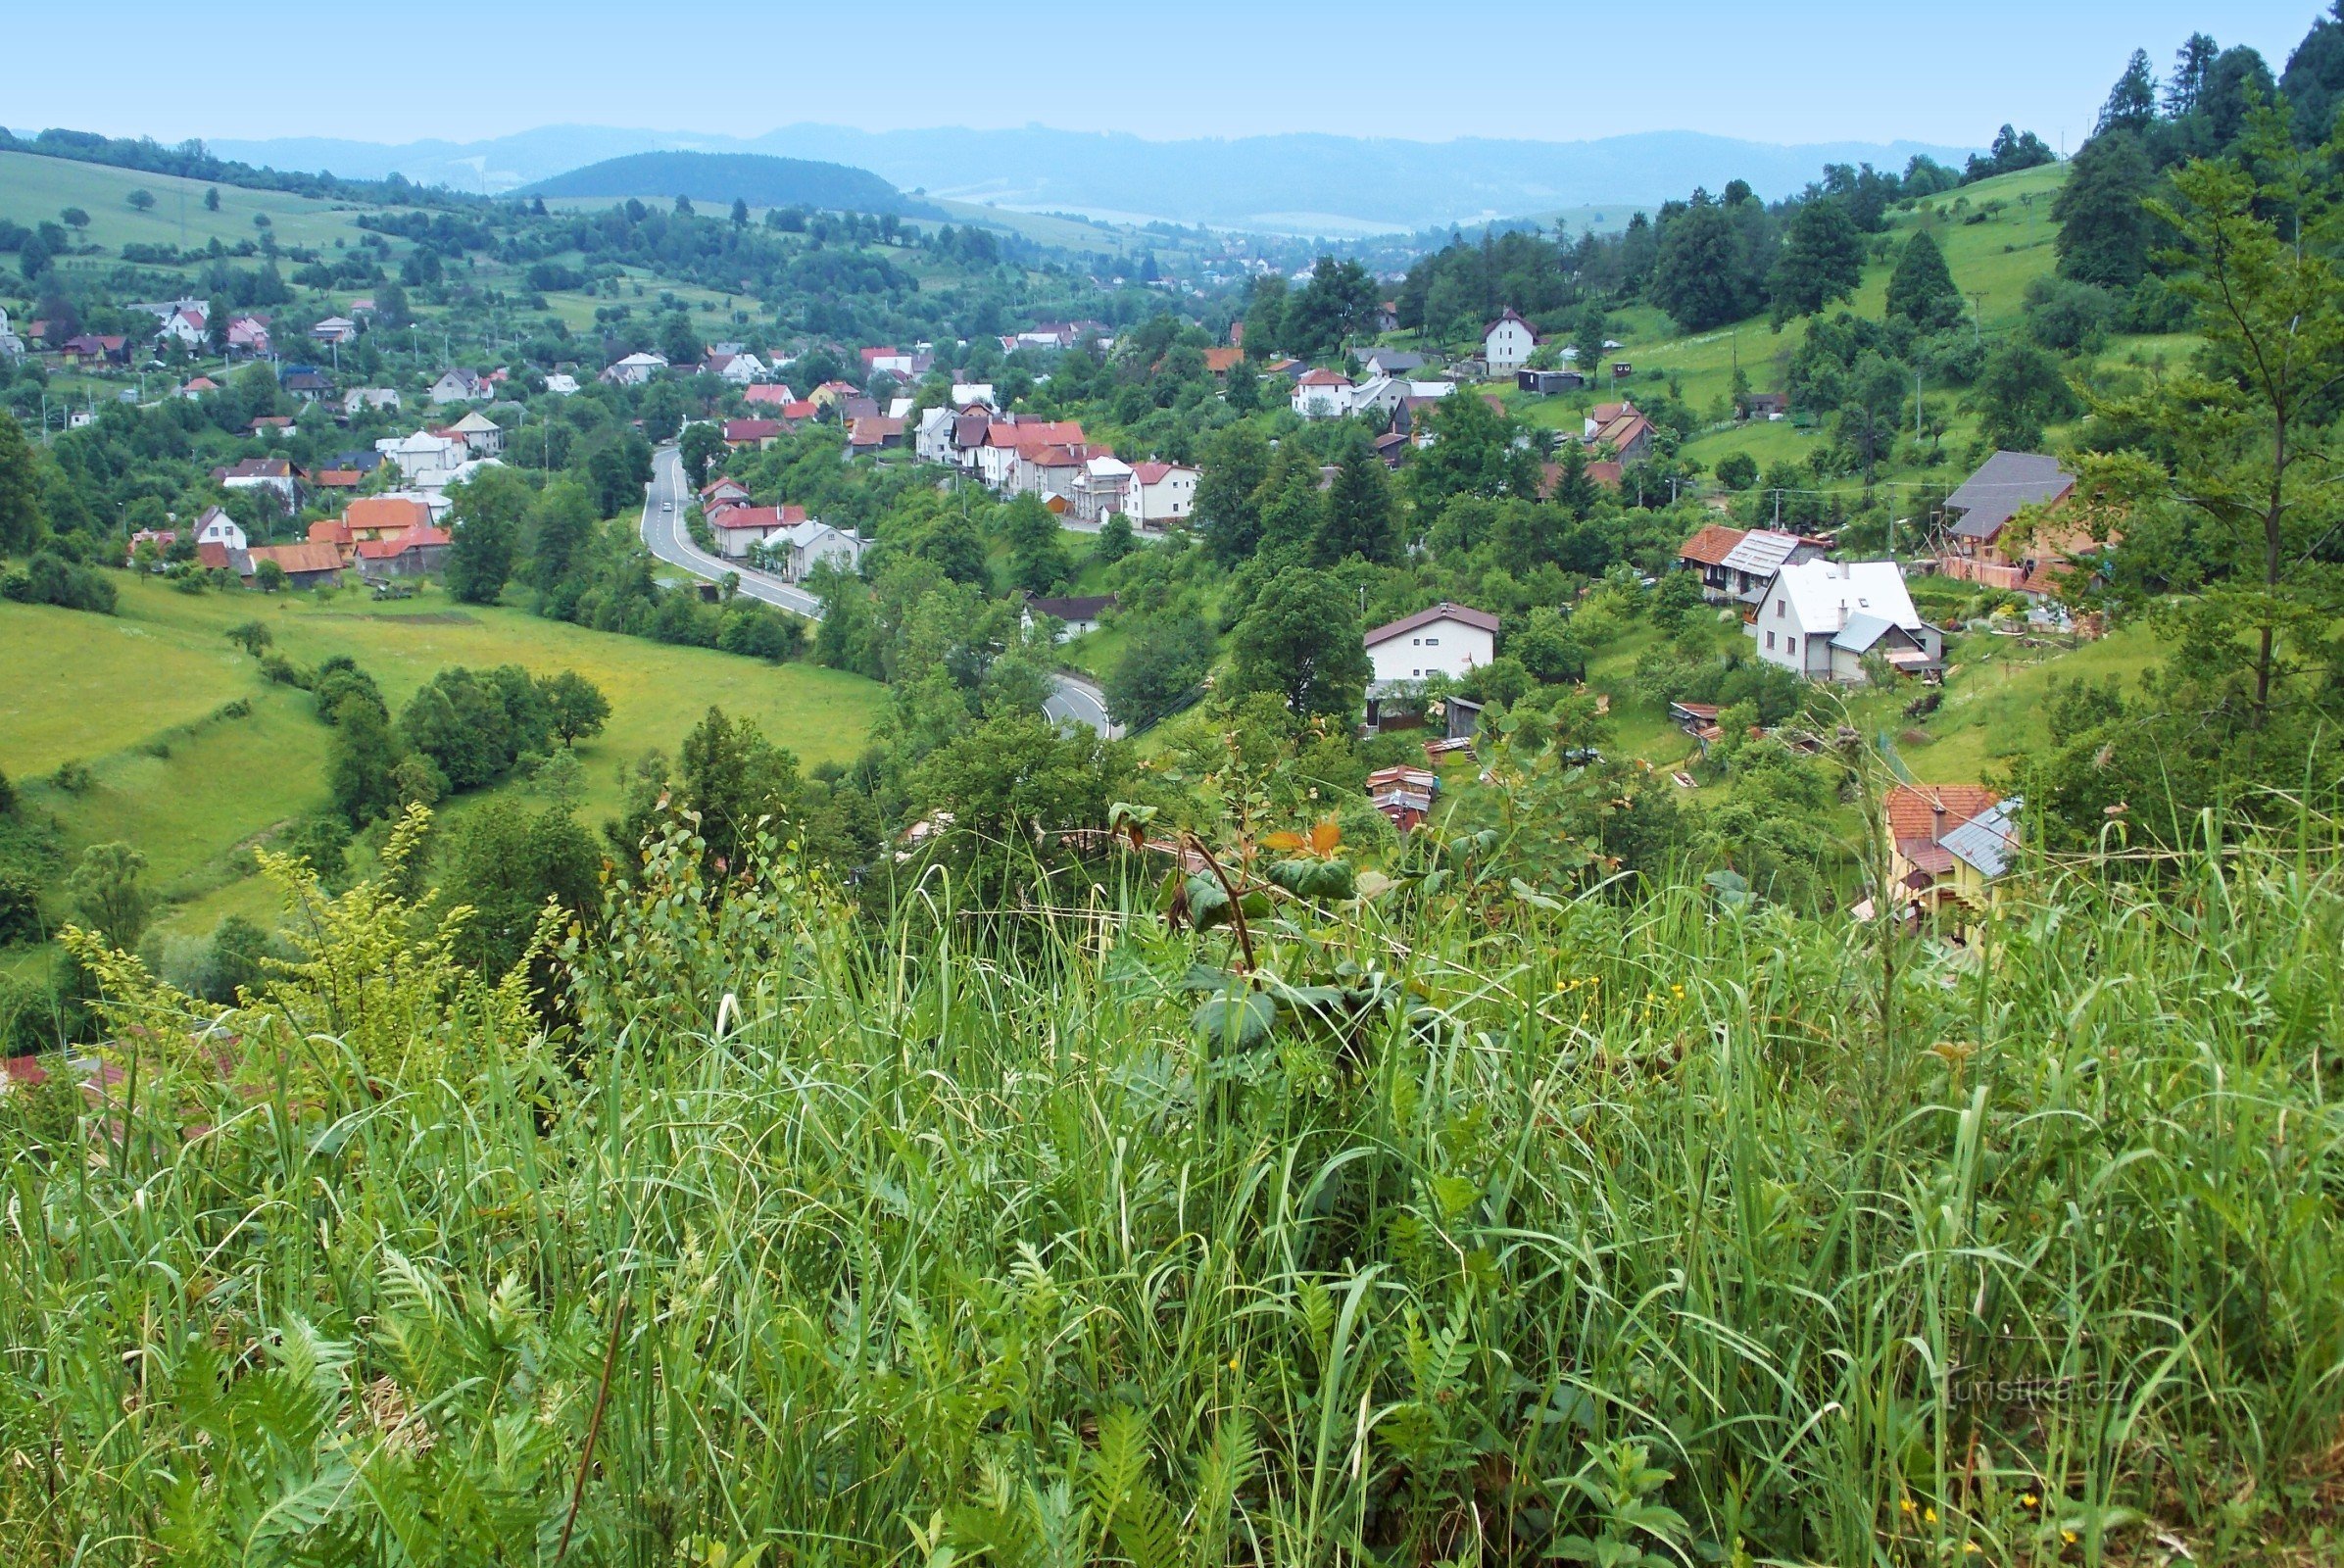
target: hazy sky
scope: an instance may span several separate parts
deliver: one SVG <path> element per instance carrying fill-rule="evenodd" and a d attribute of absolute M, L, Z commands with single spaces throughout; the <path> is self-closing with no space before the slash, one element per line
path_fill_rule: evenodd
<path fill-rule="evenodd" d="M 52 124 L 167 139 L 330 135 L 372 141 L 471 140 L 560 122 L 752 135 L 804 121 L 882 128 L 1039 124 L 1167 138 L 1313 129 L 1436 140 L 1470 134 L 1567 141 L 1635 130 L 1692 129 L 1773 142 L 1909 139 L 1960 146 L 1982 144 L 2005 120 L 2074 148 L 2132 47 L 2145 47 L 2162 69 L 2191 29 L 2261 49 L 2277 72 L 2324 1 L 1974 0 L 1963 6 L 1917 6 L 1894 0 L 1750 0 L 1590 7 L 1508 0 L 1304 5 L 1219 0 L 1084 5 L 775 0 L 759 7 L 522 0 L 456 7 L 337 0 L 294 15 L 200 0 L 27 6 L 8 24 L 15 58 L 48 66 L 7 74 L 0 122 L 21 131 Z M 139 67 L 89 74 L 61 63 L 119 57 L 116 39 L 149 39 Z"/>

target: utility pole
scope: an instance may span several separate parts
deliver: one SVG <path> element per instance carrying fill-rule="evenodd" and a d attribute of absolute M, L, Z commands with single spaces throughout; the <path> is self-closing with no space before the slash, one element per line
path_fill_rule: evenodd
<path fill-rule="evenodd" d="M 1982 300 L 1986 296 L 1985 291 L 1974 291 L 1970 296 L 1974 303 L 1974 341 L 1977 346 L 1982 347 Z"/>

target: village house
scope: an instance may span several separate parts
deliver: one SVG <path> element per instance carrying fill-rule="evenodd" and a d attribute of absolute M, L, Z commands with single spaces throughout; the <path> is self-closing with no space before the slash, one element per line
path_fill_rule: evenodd
<path fill-rule="evenodd" d="M 607 382 L 623 386 L 640 386 L 648 383 L 668 368 L 668 360 L 655 353 L 637 352 L 625 356 L 608 367 L 601 377 Z"/>
<path fill-rule="evenodd" d="M 280 388 L 287 394 L 306 404 L 316 403 L 331 395 L 332 385 L 328 377 L 313 367 L 295 365 L 284 367 L 279 373 Z"/>
<path fill-rule="evenodd" d="M 1583 444 L 1597 451 L 1608 449 L 1614 459 L 1624 465 L 1646 461 L 1652 453 L 1652 427 L 1649 421 L 1630 401 L 1594 405 L 1583 424 Z"/>
<path fill-rule="evenodd" d="M 1499 617 L 1469 607 L 1445 602 L 1365 632 L 1363 642 L 1371 666 L 1367 720 L 1371 728 L 1378 725 L 1385 701 L 1411 699 L 1429 676 L 1461 677 L 1492 661 Z"/>
<path fill-rule="evenodd" d="M 1808 678 L 1845 683 L 1865 681 L 1864 658 L 1878 652 L 1899 672 L 1926 675 L 1942 673 L 1942 631 L 1922 619 L 1912 602 L 1900 567 L 1894 562 L 1833 563 L 1818 560 L 1783 564 L 1768 583 L 1744 625 L 1762 659 Z"/>
<path fill-rule="evenodd" d="M 1998 451 L 1946 499 L 1939 570 L 1949 578 L 2033 595 L 2048 594 L 2070 555 L 2096 548 L 2087 530 L 2071 524 L 2063 526 L 2046 515 L 2044 525 L 2029 531 L 2013 526 L 2023 509 L 2039 508 L 2053 514 L 2072 496 L 2076 479 L 2055 458 L 2037 454 Z"/>
<path fill-rule="evenodd" d="M 741 500 L 726 499 L 704 513 L 720 556 L 728 560 L 745 560 L 754 546 L 763 545 L 809 519 L 804 507 L 797 506 L 758 507 L 747 504 L 745 491 Z"/>
<path fill-rule="evenodd" d="M 1784 564 L 1819 559 L 1824 552 L 1819 542 L 1784 532 L 1761 529 L 1747 531 L 1711 523 L 1697 532 L 1679 552 L 1679 565 L 1700 572 L 1705 599 L 1714 604 L 1737 603 L 1748 606 L 1757 604 L 1776 572 Z"/>
<path fill-rule="evenodd" d="M 266 316 L 247 315 L 231 318 L 226 332 L 226 344 L 231 355 L 252 358 L 265 358 L 272 351 L 269 319 Z"/>
<path fill-rule="evenodd" d="M 1132 465 L 1127 496 L 1122 509 L 1136 528 L 1160 529 L 1186 521 L 1194 514 L 1196 490 L 1200 475 L 1196 468 L 1158 461 L 1148 461 Z"/>
<path fill-rule="evenodd" d="M 785 432 L 782 423 L 778 419 L 744 417 L 724 420 L 720 429 L 724 442 L 728 450 L 764 449 L 774 445 Z"/>
<path fill-rule="evenodd" d="M 1492 377 L 1510 375 L 1526 364 L 1541 340 L 1535 328 L 1509 306 L 1503 310 L 1498 318 L 1486 325 L 1482 335 L 1482 358 Z"/>
<path fill-rule="evenodd" d="M 1042 619 L 1058 622 L 1052 641 L 1060 642 L 1098 630 L 1103 615 L 1117 607 L 1117 596 L 1112 593 L 1100 596 L 1044 597 L 1026 592 L 1021 612 L 1021 626 L 1029 631 Z"/>
<path fill-rule="evenodd" d="M 1353 351 L 1365 374 L 1370 377 L 1386 376 L 1404 379 L 1430 363 L 1426 355 L 1386 347 L 1369 347 Z"/>
<path fill-rule="evenodd" d="M 24 340 L 12 329 L 7 312 L 4 308 L 0 308 L 0 357 L 12 360 L 21 358 L 25 351 Z"/>
<path fill-rule="evenodd" d="M 425 523 L 392 536 L 356 543 L 355 552 L 362 576 L 369 581 L 424 575 L 442 570 L 452 550 L 453 535 L 447 530 Z"/>
<path fill-rule="evenodd" d="M 742 395 L 744 406 L 752 407 L 787 405 L 801 401 L 793 389 L 785 383 L 761 382 L 745 388 Z"/>
<path fill-rule="evenodd" d="M 483 459 L 496 457 L 501 453 L 505 436 L 504 429 L 479 409 L 469 411 L 460 419 L 440 433 L 461 440 L 470 457 Z"/>
<path fill-rule="evenodd" d="M 850 574 L 859 571 L 867 541 L 854 530 L 842 529 L 816 519 L 808 519 L 792 527 L 778 540 L 767 542 L 768 552 L 779 556 L 778 546 L 786 542 L 787 552 L 778 562 L 781 574 L 788 582 L 803 582 L 816 566 L 828 564 Z"/>
<path fill-rule="evenodd" d="M 1087 458 L 1076 474 L 1071 502 L 1073 514 L 1077 521 L 1088 524 L 1100 523 L 1108 514 L 1126 510 L 1134 473 L 1133 467 L 1108 452 L 1099 452 Z"/>
<path fill-rule="evenodd" d="M 249 543 L 245 530 L 222 509 L 216 506 L 206 508 L 199 515 L 190 532 L 190 537 L 199 547 L 205 544 L 217 544 L 232 550 L 245 550 Z"/>
<path fill-rule="evenodd" d="M 212 477 L 226 489 L 265 489 L 274 492 L 287 512 L 295 510 L 299 503 L 299 473 L 288 459 L 275 457 L 245 458 L 231 466 L 214 468 Z"/>
<path fill-rule="evenodd" d="M 913 440 L 914 456 L 921 462 L 938 465 L 953 465 L 957 463 L 957 455 L 952 438 L 959 416 L 951 408 L 939 406 L 927 409 L 920 414 Z"/>
<path fill-rule="evenodd" d="M 744 388 L 757 382 L 766 372 L 766 368 L 755 354 L 746 352 L 719 353 L 711 350 L 702 363 L 701 371 Z"/>
<path fill-rule="evenodd" d="M 332 346 L 352 341 L 360 334 L 357 321 L 345 317 L 331 316 L 314 324 L 309 334 L 321 345 Z"/>
<path fill-rule="evenodd" d="M 1306 370 L 1296 379 L 1291 398 L 1292 411 L 1299 417 L 1313 419 L 1343 417 L 1350 413 L 1353 384 L 1349 377 L 1338 371 L 1319 368 Z"/>
<path fill-rule="evenodd" d="M 68 338 L 59 348 L 60 356 L 66 365 L 73 367 L 126 363 L 128 357 L 125 338 L 120 335 L 104 335 L 84 333 Z"/>
<path fill-rule="evenodd" d="M 579 385 L 574 375 L 566 372 L 553 372 L 544 377 L 546 391 L 550 394 L 564 397 L 574 396 L 578 391 Z"/>
<path fill-rule="evenodd" d="M 487 401 L 493 397 L 493 389 L 480 374 L 470 368 L 452 368 L 442 372 L 429 389 L 428 401 L 434 405 Z"/>
<path fill-rule="evenodd" d="M 1999 793 L 1980 785 L 1896 785 L 1889 787 L 1882 804 L 1885 833 L 1890 853 L 1890 877 L 1907 896 L 1924 893 L 1941 879 L 1951 879 L 1955 862 L 1942 844 L 1949 833 L 1999 803 Z"/>
<path fill-rule="evenodd" d="M 698 493 L 698 500 L 705 513 L 711 512 L 720 506 L 749 504 L 752 498 L 748 489 L 737 480 L 719 475 L 704 485 Z"/>
<path fill-rule="evenodd" d="M 382 437 L 373 444 L 383 460 L 395 466 L 408 483 L 419 487 L 442 488 L 470 457 L 469 449 L 462 438 L 419 429 L 407 437 Z"/>
<path fill-rule="evenodd" d="M 903 447 L 904 440 L 904 420 L 875 414 L 855 416 L 849 421 L 848 446 L 850 453 L 874 453 L 881 450 Z"/>
<path fill-rule="evenodd" d="M 386 387 L 358 387 L 345 392 L 341 405 L 345 415 L 354 416 L 368 412 L 398 412 L 402 406 L 399 391 Z"/>
<path fill-rule="evenodd" d="M 256 584 L 259 568 L 265 563 L 274 563 L 285 574 L 290 587 L 305 590 L 340 584 L 344 563 L 334 548 L 308 543 L 293 544 L 254 547 L 244 551 L 228 550 L 217 545 L 208 549 L 224 553 L 228 564 L 249 586 Z M 207 547 L 199 547 L 199 564 L 207 560 Z"/>
<path fill-rule="evenodd" d="M 199 304 L 183 304 L 172 309 L 163 319 L 156 336 L 158 344 L 174 343 L 191 353 L 201 352 L 208 340 L 208 318 L 206 308 Z"/>
<path fill-rule="evenodd" d="M 1961 911 L 1956 935 L 1967 944 L 1981 938 L 1984 917 L 2001 896 L 2000 882 L 2017 858 L 2020 843 L 2019 816 L 2025 802 L 2015 797 L 1998 803 L 1944 834 L 1939 846 L 1952 858 L 1950 897 Z"/>

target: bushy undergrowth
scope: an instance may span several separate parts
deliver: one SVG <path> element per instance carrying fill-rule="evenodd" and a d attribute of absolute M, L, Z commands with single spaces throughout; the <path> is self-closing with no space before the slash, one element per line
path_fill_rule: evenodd
<path fill-rule="evenodd" d="M 879 938 L 770 846 L 754 888 L 722 899 L 672 835 L 592 943 L 567 938 L 566 1037 L 532 1036 L 525 1002 L 448 963 L 447 917 L 364 887 L 312 910 L 305 959 L 224 1022 L 109 963 L 126 1078 L 75 1133 L 55 1096 L 0 1101 L 8 1167 L 0 1285 L 0 1528 L 21 1561 L 576 1562 L 2081 1562 L 2155 1560 L 2161 1533 L 2226 1563 L 2265 1549 L 2332 1550 L 2344 1332 L 2336 1067 L 2344 901 L 2333 854 L 2298 846 L 2176 863 L 2151 884 L 2088 868 L 2029 873 L 1968 954 L 1678 888 L 1636 902 L 1530 900 L 1463 880 L 1255 914 L 1243 992 L 1283 1005 L 1195 1005 L 1232 983 L 1230 932 L 1166 931 L 1135 855 L 1014 926 L 963 919 L 941 880 Z"/>

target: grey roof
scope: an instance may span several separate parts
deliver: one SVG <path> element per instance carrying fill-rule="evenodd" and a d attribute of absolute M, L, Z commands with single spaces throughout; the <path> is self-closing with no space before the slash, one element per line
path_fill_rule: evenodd
<path fill-rule="evenodd" d="M 2054 457 L 1999 450 L 1945 501 L 1946 512 L 1960 514 L 1951 531 L 1960 537 L 1981 540 L 1992 540 L 2020 508 L 2057 499 L 2072 491 L 2075 479 Z"/>
<path fill-rule="evenodd" d="M 1374 348 L 1362 352 L 1359 357 L 1363 365 L 1377 368 L 1387 374 L 1393 374 L 1401 371 L 1418 368 L 1429 363 L 1427 357 L 1419 353 L 1387 348 Z"/>
<path fill-rule="evenodd" d="M 1947 852 L 1990 880 L 2006 871 L 2015 854 L 2018 837 L 2017 814 L 2024 803 L 2016 798 L 2000 802 L 1980 814 L 1945 833 L 1938 843 Z"/>
<path fill-rule="evenodd" d="M 1894 626 L 1892 622 L 1880 616 L 1861 612 L 1851 614 L 1842 628 L 1831 640 L 1832 647 L 1859 654 L 1867 652 Z"/>
<path fill-rule="evenodd" d="M 1791 558 L 1804 541 L 1793 534 L 1755 528 L 1744 534 L 1724 557 L 1721 564 L 1725 567 L 1759 576 L 1770 576 Z"/>

